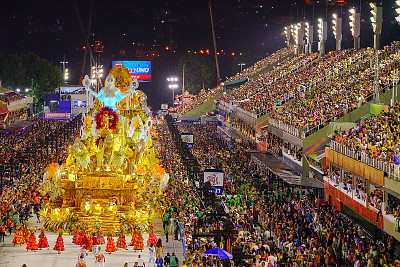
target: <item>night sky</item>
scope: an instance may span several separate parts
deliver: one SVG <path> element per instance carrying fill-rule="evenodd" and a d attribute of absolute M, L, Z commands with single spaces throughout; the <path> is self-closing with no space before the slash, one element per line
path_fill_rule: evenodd
<path fill-rule="evenodd" d="M 208 4 L 208 0 L 116 0 L 112 1 L 96 0 L 1 0 L 0 5 L 0 53 L 5 54 L 13 53 L 32 52 L 59 65 L 65 53 L 71 78 L 71 83 L 76 84 L 79 80 L 86 42 L 86 35 L 92 1 L 93 5 L 92 23 L 89 38 L 89 45 L 96 40 L 103 40 L 104 52 L 101 56 L 101 61 L 108 72 L 112 60 L 136 60 L 137 48 L 155 52 L 161 56 L 154 63 L 164 64 L 162 58 L 170 57 L 174 50 L 176 54 L 210 49 L 210 55 L 213 48 Z M 227 55 L 221 55 L 222 78 L 230 76 L 234 70 L 231 66 L 234 59 L 243 61 L 248 66 L 258 59 L 284 46 L 283 27 L 304 18 L 311 22 L 328 15 L 328 49 L 334 49 L 334 38 L 330 26 L 332 13 L 343 13 L 343 49 L 353 46 L 348 23 L 348 9 L 353 6 L 359 7 L 360 0 L 346 0 L 346 6 L 339 7 L 336 1 L 314 0 L 301 1 L 287 0 L 213 0 L 214 21 L 216 30 L 218 50 L 224 50 Z M 175 66 L 171 66 L 153 69 L 153 82 L 140 86 L 148 94 L 151 104 L 157 105 L 171 94 L 162 84 L 166 76 L 175 73 Z M 395 22 L 394 0 L 384 0 L 384 23 L 382 35 L 382 45 L 388 44 L 399 36 L 400 26 Z M 373 36 L 369 15 L 368 2 L 362 0 L 362 25 L 361 47 L 372 46 Z M 239 52 L 244 56 L 240 60 Z M 88 68 L 85 73 L 90 73 Z"/>

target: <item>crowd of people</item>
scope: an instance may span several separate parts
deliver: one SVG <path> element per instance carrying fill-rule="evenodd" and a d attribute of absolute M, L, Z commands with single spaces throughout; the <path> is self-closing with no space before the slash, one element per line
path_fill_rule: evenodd
<path fill-rule="evenodd" d="M 295 190 L 285 185 L 273 173 L 256 163 L 246 152 L 246 145 L 224 140 L 215 126 L 195 125 L 179 125 L 181 131 L 194 133 L 195 142 L 192 151 L 204 168 L 217 168 L 225 171 L 225 180 L 224 195 L 214 202 L 225 202 L 229 216 L 239 234 L 232 239 L 232 249 L 239 247 L 241 252 L 250 257 L 242 262 L 240 266 L 398 266 L 400 262 L 396 260 L 394 252 L 395 240 L 390 236 L 383 247 L 379 247 L 367 237 L 362 229 L 357 225 L 344 219 L 339 212 L 320 203 L 313 193 L 299 188 Z M 205 205 L 190 184 L 183 165 L 165 125 L 160 124 L 157 129 L 160 134 L 160 155 L 163 163 L 171 174 L 168 193 L 166 199 L 166 206 L 176 208 L 176 218 L 182 226 L 182 235 L 189 250 L 186 255 L 186 262 L 192 266 L 239 266 L 232 261 L 220 261 L 215 257 L 203 257 L 202 253 L 209 249 L 220 245 L 221 239 L 210 237 L 192 239 L 194 233 L 212 233 L 221 227 L 221 221 L 209 215 L 215 213 L 215 206 Z"/>
<path fill-rule="evenodd" d="M 242 85 L 237 89 L 233 90 L 221 98 L 222 101 L 229 103 L 233 101 L 241 101 L 246 98 L 251 98 L 255 93 L 263 94 L 264 90 L 269 90 L 268 88 L 272 87 L 276 85 L 281 81 L 292 75 L 302 68 L 310 64 L 314 60 L 318 57 L 318 53 L 313 53 L 309 55 L 303 54 L 289 59 L 277 65 L 271 70 L 261 74 L 257 77 L 247 82 Z"/>
<path fill-rule="evenodd" d="M 257 62 L 250 67 L 245 69 L 233 76 L 227 79 L 225 82 L 233 81 L 249 77 L 256 74 L 265 68 L 278 62 L 293 53 L 294 50 L 291 46 L 290 48 L 286 47 L 286 48 L 281 49 L 276 52 Z M 206 90 L 203 89 L 195 98 L 177 107 L 177 113 L 184 113 L 202 104 L 212 98 L 223 92 L 224 88 L 222 85 L 219 85 L 214 88 Z M 245 95 L 247 96 L 249 90 L 253 90 L 253 93 L 257 92 L 262 84 L 262 83 L 259 77 L 254 81 L 252 81 L 244 87 L 239 88 L 241 93 L 237 90 L 233 90 L 238 93 L 228 94 L 228 96 L 223 96 L 223 98 L 226 102 L 231 99 L 236 99 L 238 100 Z M 266 73 L 267 77 L 264 78 L 264 80 L 271 79 L 276 75 L 282 77 L 297 68 L 295 66 L 301 66 L 300 64 L 290 67 L 290 64 L 295 64 L 296 60 L 288 62 L 286 61 L 285 65 L 289 69 L 286 71 L 275 71 L 274 75 Z M 282 69 L 282 66 L 278 65 L 274 68 Z M 313 54 L 313 58 L 315 58 L 317 54 Z M 296 59 L 301 61 L 301 59 Z"/>
<path fill-rule="evenodd" d="M 51 134 L 60 130 L 67 123 L 54 120 L 35 119 L 32 125 L 18 131 L 0 134 L 0 165 L 2 184 L 0 199 L 0 226 L 4 226 L 10 233 L 33 216 L 32 209 L 36 214 L 38 220 L 40 220 L 38 212 L 42 203 L 48 198 L 40 194 L 39 189 L 44 172 L 47 165 L 60 159 L 65 161 L 68 146 L 72 144 L 78 131 L 79 127 L 74 127 L 68 128 L 68 138 L 56 149 L 52 149 L 47 138 Z"/>
<path fill-rule="evenodd" d="M 359 122 L 355 127 L 343 132 L 335 132 L 333 138 L 335 141 L 353 149 L 357 152 L 362 152 L 367 154 L 371 157 L 382 160 L 382 161 L 399 165 L 400 149 L 397 145 L 400 141 L 399 129 L 398 125 L 400 120 L 400 103 L 395 103 L 394 105 L 389 107 L 388 111 L 382 110 L 379 115 L 371 115 L 370 119 L 365 119 Z"/>
<path fill-rule="evenodd" d="M 23 95 L 18 94 L 14 93 L 7 93 L 5 94 L 1 94 L 0 97 L 0 101 L 2 101 L 6 103 L 6 104 L 10 104 L 12 102 L 20 100 L 26 97 Z"/>
<path fill-rule="evenodd" d="M 270 112 L 274 106 L 281 106 L 285 104 L 290 100 L 294 98 L 300 98 L 308 91 L 324 81 L 329 77 L 339 72 L 350 62 L 354 62 L 364 53 L 359 50 L 349 49 L 348 50 L 334 51 L 330 52 L 322 58 L 320 58 L 312 64 L 308 64 L 303 68 L 301 68 L 284 79 L 280 80 L 256 94 L 252 96 L 249 100 L 241 103 L 239 106 L 246 110 L 254 113 L 260 116 Z"/>
<path fill-rule="evenodd" d="M 326 80 L 322 84 L 311 90 L 302 94 L 302 97 L 297 98 L 272 112 L 271 116 L 282 122 L 286 123 L 306 132 L 320 125 L 326 125 L 336 117 L 341 117 L 346 113 L 351 111 L 357 108 L 367 101 L 371 100 L 374 92 L 374 65 L 371 69 L 370 60 L 374 58 L 371 50 L 366 51 L 359 51 L 353 58 L 357 57 L 362 58 L 356 64 L 341 68 L 342 71 Z M 379 52 L 379 87 L 382 88 L 391 85 L 393 78 L 393 69 L 398 68 L 400 65 L 397 59 L 399 55 L 391 50 L 385 50 Z"/>
<path fill-rule="evenodd" d="M 228 82 L 246 78 L 253 75 L 258 73 L 261 70 L 265 68 L 278 62 L 289 55 L 294 52 L 294 48 L 292 47 L 285 47 L 275 52 L 269 56 L 266 57 L 252 65 L 251 66 L 244 69 L 240 72 L 227 79 L 226 82 Z"/>

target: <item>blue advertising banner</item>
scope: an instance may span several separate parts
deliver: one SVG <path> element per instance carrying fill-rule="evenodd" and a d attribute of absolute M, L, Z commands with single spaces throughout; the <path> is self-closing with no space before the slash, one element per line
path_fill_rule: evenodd
<path fill-rule="evenodd" d="M 150 82 L 151 80 L 151 61 L 112 61 L 112 67 L 119 66 L 123 66 L 127 68 L 132 79 L 136 77 L 139 82 Z"/>

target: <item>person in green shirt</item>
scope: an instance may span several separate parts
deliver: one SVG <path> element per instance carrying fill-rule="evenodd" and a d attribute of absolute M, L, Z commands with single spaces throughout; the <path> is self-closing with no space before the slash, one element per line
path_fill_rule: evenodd
<path fill-rule="evenodd" d="M 177 257 L 175 256 L 175 252 L 173 252 L 170 258 L 170 267 L 179 267 L 179 262 Z"/>
<path fill-rule="evenodd" d="M 164 230 L 167 224 L 168 225 L 170 215 L 169 214 L 167 210 L 163 215 L 163 226 Z"/>
<path fill-rule="evenodd" d="M 164 226 L 164 231 L 166 238 L 166 242 L 168 242 L 169 227 L 169 226 L 167 223 L 165 227 Z"/>

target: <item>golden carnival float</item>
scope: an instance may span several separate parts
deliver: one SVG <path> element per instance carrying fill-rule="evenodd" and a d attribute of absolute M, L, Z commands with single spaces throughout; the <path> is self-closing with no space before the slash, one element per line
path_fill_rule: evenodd
<path fill-rule="evenodd" d="M 95 229 L 100 226 L 104 231 L 111 232 L 129 231 L 133 229 L 140 229 L 145 230 L 154 217 L 161 211 L 159 201 L 167 184 L 168 176 L 159 164 L 152 140 L 152 122 L 147 105 L 147 97 L 142 91 L 138 90 L 138 81 L 130 78 L 127 69 L 122 66 L 117 66 L 112 69 L 106 79 L 104 87 L 98 93 L 90 89 L 91 82 L 87 75 L 83 81 L 87 96 L 87 114 L 83 118 L 83 124 L 80 135 L 69 149 L 69 154 L 65 163 L 61 165 L 54 163 L 48 166 L 44 175 L 42 187 L 42 192 L 49 195 L 49 201 L 41 211 L 44 227 L 53 231 L 58 230 L 71 231 L 79 225 L 84 224 L 89 229 Z"/>

